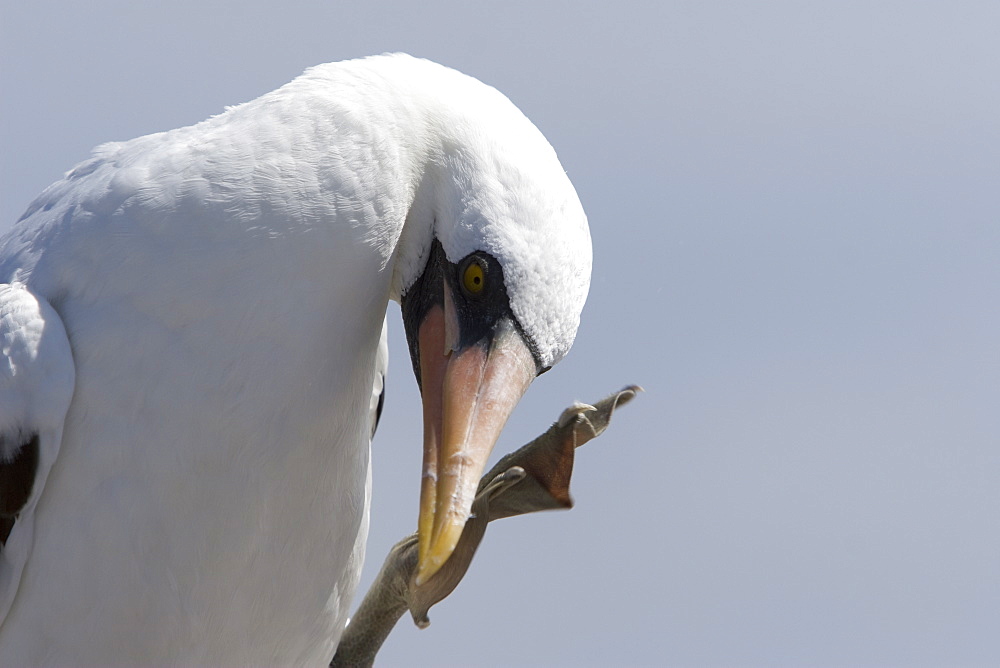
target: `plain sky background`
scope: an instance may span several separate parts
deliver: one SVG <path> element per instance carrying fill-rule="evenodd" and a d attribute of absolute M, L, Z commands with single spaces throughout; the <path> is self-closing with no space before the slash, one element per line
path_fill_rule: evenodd
<path fill-rule="evenodd" d="M 619 414 L 606 435 L 579 452 L 574 484 L 577 508 L 493 524 L 467 578 L 452 596 L 431 611 L 432 627 L 419 632 L 404 618 L 380 655 L 380 665 L 986 666 L 1000 663 L 1000 4 L 993 2 L 419 2 L 191 1 L 66 2 L 1 0 L 0 21 L 0 229 L 6 229 L 40 191 L 99 144 L 189 124 L 278 87 L 310 65 L 398 49 L 445 63 L 499 87 L 553 142 L 588 211 L 595 248 L 595 277 L 576 346 L 565 361 L 534 384 L 500 440 L 498 455 L 539 434 L 572 400 L 594 400 L 630 382 L 648 390 Z M 383 424 L 374 445 L 375 489 L 365 588 L 390 545 L 416 524 L 421 431 L 418 395 L 393 303 L 392 364 Z"/>

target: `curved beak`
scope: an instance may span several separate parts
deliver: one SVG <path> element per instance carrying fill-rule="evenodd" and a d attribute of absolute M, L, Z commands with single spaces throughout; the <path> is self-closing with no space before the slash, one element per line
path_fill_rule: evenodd
<path fill-rule="evenodd" d="M 500 318 L 491 331 L 478 341 L 460 345 L 460 327 L 450 291 L 446 284 L 443 304 L 432 305 L 419 326 L 419 362 L 423 406 L 424 448 L 418 531 L 419 536 L 417 585 L 426 582 L 448 559 L 458 542 L 469 514 L 478 484 L 494 444 L 513 409 L 536 375 L 536 365 L 530 350 L 510 318 Z"/>

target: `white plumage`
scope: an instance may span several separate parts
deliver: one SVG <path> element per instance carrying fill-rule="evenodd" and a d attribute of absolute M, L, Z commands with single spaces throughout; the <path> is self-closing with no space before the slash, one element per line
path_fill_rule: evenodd
<path fill-rule="evenodd" d="M 370 491 L 369 444 L 385 366 L 384 314 L 388 301 L 402 298 L 424 272 L 436 239 L 451 263 L 475 252 L 487 252 L 502 265 L 510 309 L 540 368 L 557 362 L 571 346 L 589 283 L 590 245 L 583 209 L 547 141 L 500 93 L 468 77 L 429 62 L 398 55 L 320 66 L 278 90 L 194 126 L 103 146 L 41 195 L 0 244 L 0 380 L 2 460 L 10 463 L 30 435 L 39 434 L 39 460 L 30 497 L 20 510 L 0 559 L 0 665 L 321 665 L 331 658 L 345 620 L 363 559 Z"/>

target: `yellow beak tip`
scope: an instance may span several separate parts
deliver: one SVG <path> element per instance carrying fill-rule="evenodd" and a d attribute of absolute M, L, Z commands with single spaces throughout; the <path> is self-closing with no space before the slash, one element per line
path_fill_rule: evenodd
<path fill-rule="evenodd" d="M 415 580 L 416 585 L 420 586 L 424 584 L 436 574 L 444 564 L 444 559 L 430 557 L 419 562 L 417 573 Z"/>
<path fill-rule="evenodd" d="M 464 529 L 464 522 L 455 522 L 439 528 L 439 534 L 432 539 L 429 549 L 418 557 L 418 567 L 415 582 L 418 586 L 427 582 L 441 569 L 455 551 Z"/>

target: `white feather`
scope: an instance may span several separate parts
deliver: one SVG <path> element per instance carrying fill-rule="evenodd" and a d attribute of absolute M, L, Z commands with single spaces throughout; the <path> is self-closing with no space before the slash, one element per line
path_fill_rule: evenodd
<path fill-rule="evenodd" d="M 38 436 L 38 463 L 29 497 L 19 512 L 16 523 L 0 554 L 0 620 L 4 619 L 18 590 L 21 574 L 30 554 L 33 542 L 34 510 L 51 468 L 59 453 L 64 421 L 74 389 L 75 371 L 70 347 L 60 318 L 49 305 L 32 294 L 22 283 L 0 284 L 0 415 L 0 461 L 11 461 L 29 437 Z"/>

